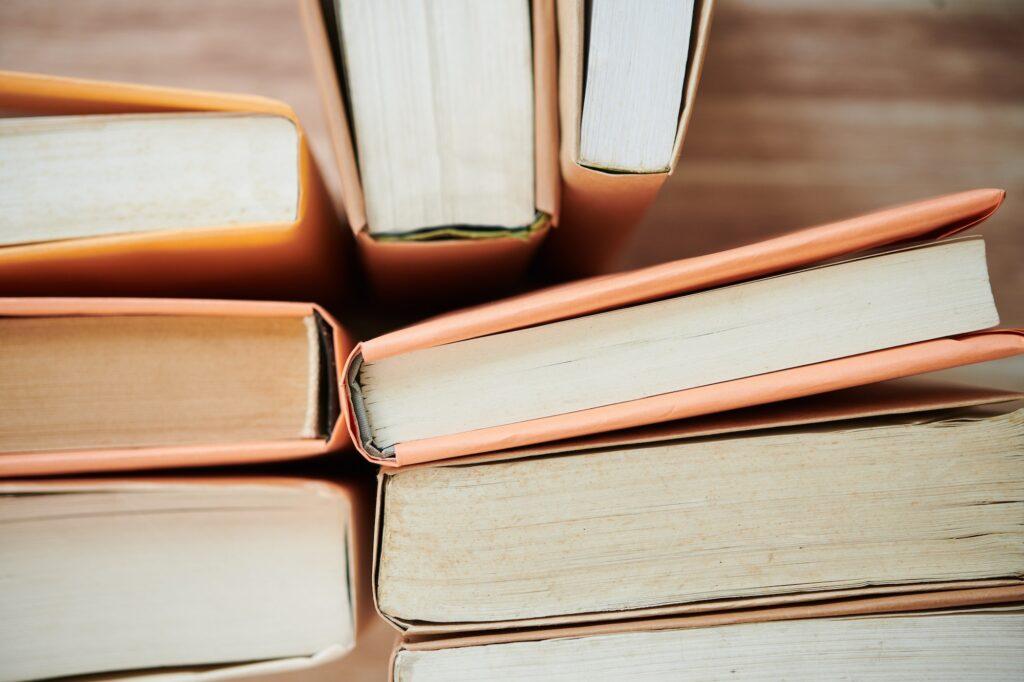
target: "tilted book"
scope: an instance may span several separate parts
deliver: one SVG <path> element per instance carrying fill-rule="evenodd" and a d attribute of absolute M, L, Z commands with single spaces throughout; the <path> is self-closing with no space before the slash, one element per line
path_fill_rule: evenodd
<path fill-rule="evenodd" d="M 345 373 L 348 427 L 363 455 L 388 467 L 489 452 L 803 396 L 1024 353 L 1024 338 L 1018 331 L 993 329 L 998 321 L 988 277 L 983 239 L 956 235 L 992 214 L 1004 198 L 1001 190 L 976 190 L 935 198 L 789 234 L 731 250 L 569 284 L 445 315 L 365 342 L 352 351 Z"/>

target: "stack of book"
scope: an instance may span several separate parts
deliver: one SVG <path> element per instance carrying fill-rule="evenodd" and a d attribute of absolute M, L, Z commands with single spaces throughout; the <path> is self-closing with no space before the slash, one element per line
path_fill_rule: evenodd
<path fill-rule="evenodd" d="M 365 271 L 371 307 L 522 286 L 535 252 L 563 278 L 602 270 L 677 163 L 708 37 L 711 1 L 455 0 L 310 0 L 302 5 L 331 127 L 350 231 L 337 220 L 296 116 L 285 104 L 258 98 L 0 72 L 0 276 L 0 682 L 76 677 L 297 682 L 345 679 L 378 614 L 395 629 L 396 645 L 377 659 L 395 681 L 823 678 L 1020 679 L 1024 674 L 1024 393 L 935 382 L 917 375 L 1024 354 L 1024 332 L 1000 328 L 982 238 L 965 233 L 998 210 L 1004 191 L 979 189 L 941 196 L 645 269 L 583 279 L 452 312 L 357 343 L 362 307 L 344 295 Z"/>

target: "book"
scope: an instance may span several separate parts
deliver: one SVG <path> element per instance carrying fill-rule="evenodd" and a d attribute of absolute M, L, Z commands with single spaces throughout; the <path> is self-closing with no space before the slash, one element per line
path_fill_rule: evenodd
<path fill-rule="evenodd" d="M 363 552 L 365 497 L 355 485 L 310 479 L 242 477 L 200 479 L 80 479 L 0 482 L 0 537 L 5 598 L 0 603 L 5 657 L 0 679 L 6 682 L 92 674 L 168 675 L 191 679 L 262 679 L 262 675 L 302 678 L 297 671 L 325 669 L 353 649 L 365 619 Z"/>
<path fill-rule="evenodd" d="M 346 284 L 348 237 L 340 228 L 295 114 L 286 105 L 267 99 L 0 71 L 0 106 L 8 117 L 0 119 L 0 153 L 7 162 L 0 171 L 0 286 L 6 295 L 123 295 L 273 297 L 337 301 Z"/>
<path fill-rule="evenodd" d="M 350 357 L 345 376 L 352 416 L 348 426 L 366 456 L 391 466 L 460 456 L 663 421 L 842 388 L 1024 352 L 1024 339 L 1017 332 L 983 332 L 999 322 L 987 276 L 983 241 L 963 238 L 934 241 L 926 237 L 947 236 L 993 212 L 1003 195 L 998 190 L 979 190 L 920 202 L 791 234 L 733 250 L 567 285 L 448 315 L 360 344 Z"/>
<path fill-rule="evenodd" d="M 535 221 L 531 42 L 529 4 L 520 0 L 496 0 L 485 4 L 457 1 L 440 5 L 415 1 L 380 3 L 364 0 L 337 0 L 336 7 L 345 78 L 353 115 L 352 125 L 367 214 L 367 229 L 372 236 L 392 236 L 464 226 L 468 229 L 523 230 Z"/>
<path fill-rule="evenodd" d="M 298 131 L 287 117 L 258 114 L 230 114 L 205 112 L 18 117 L 0 119 L 0 152 L 7 161 L 0 176 L 0 245 L 7 245 L 170 230 L 195 230 L 213 225 L 236 226 L 294 221 L 298 210 Z"/>
<path fill-rule="evenodd" d="M 620 0 L 558 0 L 559 64 L 559 102 L 561 131 L 561 207 L 558 226 L 544 246 L 545 267 L 553 276 L 565 278 L 594 275 L 608 270 L 678 162 L 695 101 L 709 36 L 714 0 L 658 0 L 638 5 Z"/>
<path fill-rule="evenodd" d="M 643 173 L 668 172 L 672 161 L 685 81 L 694 6 L 693 0 L 658 0 L 637 5 L 621 0 L 593 0 L 587 22 L 586 71 L 579 136 L 579 164 L 611 172 Z"/>
<path fill-rule="evenodd" d="M 1024 622 L 1021 588 L 948 591 L 920 595 L 840 601 L 803 607 L 778 608 L 629 623 L 404 642 L 397 646 L 391 658 L 391 679 L 409 681 L 493 679 L 542 680 L 564 677 L 595 680 L 793 679 L 844 677 L 855 679 L 942 679 L 1015 680 L 1024 674 L 1024 640 L 1019 635 Z"/>
<path fill-rule="evenodd" d="M 0 391 L 8 398 L 0 420 L 0 476 L 44 474 L 270 461 L 315 455 L 342 447 L 347 439 L 339 425 L 338 356 L 350 347 L 344 331 L 324 310 L 309 304 L 155 299 L 0 299 Z"/>
<path fill-rule="evenodd" d="M 355 234 L 375 292 L 387 299 L 408 301 L 470 296 L 512 284 L 524 271 L 557 213 L 557 125 L 555 103 L 555 32 L 553 1 L 504 0 L 485 4 L 463 1 L 439 4 L 408 0 L 386 3 L 357 0 L 306 0 L 303 4 L 305 22 L 339 168 L 348 221 Z"/>
<path fill-rule="evenodd" d="M 917 591 L 989 581 L 986 586 L 1020 582 L 1024 533 L 1015 519 L 1024 500 L 1024 468 L 1018 455 L 1024 443 L 1024 412 L 1019 401 L 976 407 L 979 397 L 922 387 L 886 398 L 885 389 L 797 401 L 768 413 L 734 414 L 714 428 L 692 424 L 674 433 L 634 434 L 627 440 L 581 447 L 576 442 L 455 463 L 459 466 L 424 466 L 387 471 L 380 479 L 375 601 L 384 616 L 415 635 L 606 620 L 821 600 L 835 595 Z M 994 392 L 984 400 L 1001 401 L 1018 396 Z"/>
<path fill-rule="evenodd" d="M 983 241 L 977 238 L 942 242 L 789 273 L 669 299 L 417 351 L 404 356 L 363 363 L 358 377 L 373 440 L 382 451 L 395 444 L 544 418 L 805 365 L 992 327 L 999 322 L 988 280 Z"/>

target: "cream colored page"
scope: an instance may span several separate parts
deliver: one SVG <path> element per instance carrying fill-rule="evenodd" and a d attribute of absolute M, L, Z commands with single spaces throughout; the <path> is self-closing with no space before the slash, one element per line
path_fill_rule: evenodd
<path fill-rule="evenodd" d="M 525 0 L 445 0 L 337 0 L 349 98 L 354 120 L 354 134 L 371 233 L 390 234 L 448 225 L 523 227 L 534 220 L 533 92 L 529 2 Z"/>
<path fill-rule="evenodd" d="M 406 620 L 473 622 L 610 611 L 737 597 L 798 593 L 874 585 L 1018 576 L 1024 574 L 1024 459 L 1024 410 L 983 420 L 869 427 L 827 427 L 623 448 L 481 465 L 416 469 L 386 477 L 378 584 L 379 603 L 384 612 Z"/>
<path fill-rule="evenodd" d="M 123 484 L 74 491 L 54 486 L 51 494 L 16 495 L 9 485 L 0 499 L 0 572 L 4 576 L 0 606 L 0 636 L 4 653 L 0 679 L 4 682 L 110 671 L 237 662 L 310 655 L 332 647 L 351 648 L 353 637 L 351 605 L 347 583 L 347 507 L 343 499 L 319 486 L 256 484 Z"/>
<path fill-rule="evenodd" d="M 671 164 L 684 86 L 694 8 L 692 0 L 594 0 L 589 20 L 587 72 L 580 136 L 580 163 L 598 167 L 639 173 L 666 172 Z"/>
<path fill-rule="evenodd" d="M 989 284 L 982 240 L 963 240 L 876 256 L 540 326 L 415 351 L 364 365 L 360 376 L 375 442 L 380 446 L 557 415 L 984 328 L 998 324 Z"/>
<path fill-rule="evenodd" d="M 949 615 L 918 615 L 890 618 L 796 620 L 671 631 L 629 633 L 415 652 L 401 651 L 395 663 L 395 682 L 469 682 L 484 678 L 514 681 L 568 679 L 615 682 L 626 679 L 637 682 L 669 680 L 758 680 L 865 679 L 898 682 L 905 680 L 1020 680 L 1024 675 L 1024 614 L 964 613 Z"/>
<path fill-rule="evenodd" d="M 184 114 L 134 114 L 0 119 L 0 245 L 163 230 L 294 222 L 299 194 L 297 129 L 289 119 L 272 116 L 188 113 Z"/>

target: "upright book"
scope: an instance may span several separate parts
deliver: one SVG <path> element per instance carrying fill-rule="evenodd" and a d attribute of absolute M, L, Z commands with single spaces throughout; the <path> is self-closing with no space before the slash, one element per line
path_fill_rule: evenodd
<path fill-rule="evenodd" d="M 340 230 L 298 120 L 287 105 L 268 99 L 6 72 L 0 76 L 0 149 L 0 295 L 167 295 L 294 298 L 300 300 L 335 301 L 346 288 L 348 236 Z"/>
<path fill-rule="evenodd" d="M 1019 393 L 896 382 L 674 423 L 668 427 L 594 437 L 452 461 L 456 465 L 384 469 L 380 477 L 374 579 L 376 603 L 383 615 L 412 636 L 559 625 L 820 601 L 833 598 L 976 587 L 1015 586 L 1024 574 L 1024 534 L 1018 520 L 1024 501 L 1024 416 Z"/>
<path fill-rule="evenodd" d="M 560 124 L 562 129 L 560 163 L 562 180 L 560 222 L 545 246 L 547 264 L 555 275 L 591 275 L 608 269 L 678 163 L 695 100 L 710 29 L 713 0 L 652 0 L 638 3 L 621 0 L 558 0 Z"/>
<path fill-rule="evenodd" d="M 351 434 L 366 456 L 385 465 L 396 466 L 467 455 L 675 419 L 843 388 L 1022 353 L 1024 338 L 1018 331 L 991 329 L 998 321 L 987 274 L 984 243 L 980 238 L 947 238 L 991 215 L 1004 197 L 1000 190 L 977 190 L 928 200 L 790 234 L 732 250 L 566 285 L 443 316 L 363 343 L 351 354 L 345 374 Z"/>
<path fill-rule="evenodd" d="M 4 577 L 0 607 L 0 637 L 5 645 L 0 680 L 14 682 L 83 675 L 194 680 L 294 680 L 329 679 L 368 622 L 365 566 L 367 494 L 357 485 L 311 479 L 242 477 L 198 479 L 166 478 L 80 479 L 0 482 L 0 570 Z"/>
<path fill-rule="evenodd" d="M 342 182 L 345 210 L 376 292 L 390 298 L 470 297 L 512 282 L 522 274 L 557 213 L 557 132 L 554 15 L 552 0 L 505 0 L 483 3 L 461 0 L 439 3 L 416 0 L 304 0 L 303 9 Z"/>
<path fill-rule="evenodd" d="M 349 443 L 339 416 L 338 360 L 352 346 L 344 330 L 323 310 L 312 304 L 168 299 L 23 299 L 0 299 L 0 392 L 7 398 L 0 419 L 0 477 L 276 461 L 316 455 L 346 447 Z"/>

